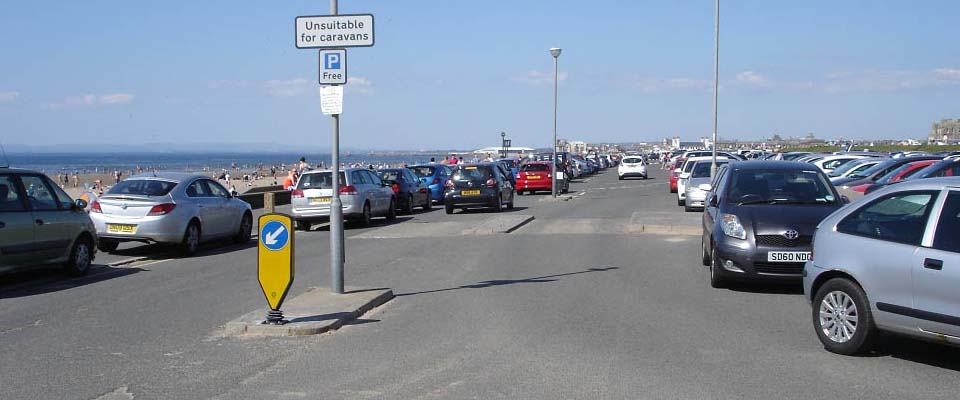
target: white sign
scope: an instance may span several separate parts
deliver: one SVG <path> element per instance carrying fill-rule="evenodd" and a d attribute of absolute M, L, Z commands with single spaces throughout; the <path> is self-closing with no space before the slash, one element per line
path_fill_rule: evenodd
<path fill-rule="evenodd" d="M 295 18 L 296 34 L 295 42 L 297 49 L 321 48 L 368 47 L 374 45 L 374 19 L 372 14 L 358 14 L 354 15 L 301 16 Z"/>
<path fill-rule="evenodd" d="M 333 49 L 329 50 L 319 50 L 319 84 L 324 85 L 341 85 L 347 83 L 346 49 Z"/>
<path fill-rule="evenodd" d="M 323 114 L 328 115 L 337 115 L 342 114 L 343 86 L 323 86 L 321 89 L 321 109 Z"/>

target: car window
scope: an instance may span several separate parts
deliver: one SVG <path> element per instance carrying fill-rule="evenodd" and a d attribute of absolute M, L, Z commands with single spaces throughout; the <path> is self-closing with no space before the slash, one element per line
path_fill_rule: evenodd
<path fill-rule="evenodd" d="M 413 173 L 411 170 L 407 169 L 404 170 L 404 176 L 405 174 L 407 180 L 412 183 L 417 183 L 419 180 Z"/>
<path fill-rule="evenodd" d="M 229 197 L 229 192 L 219 184 L 213 181 L 209 180 L 204 180 L 209 189 L 209 193 L 211 193 L 213 197 L 218 197 L 225 198 Z"/>
<path fill-rule="evenodd" d="M 351 185 L 355 185 L 368 184 L 370 183 L 363 173 L 360 171 L 352 171 L 351 174 Z"/>
<path fill-rule="evenodd" d="M 129 179 L 119 182 L 107 191 L 106 195 L 129 195 L 152 196 L 165 196 L 177 185 L 173 182 L 151 179 Z"/>
<path fill-rule="evenodd" d="M 27 198 L 33 210 L 42 211 L 58 210 L 60 207 L 58 200 L 54 195 L 51 188 L 47 184 L 40 176 L 32 175 L 21 175 L 21 180 L 23 185 L 26 190 Z"/>
<path fill-rule="evenodd" d="M 208 186 L 204 185 L 202 180 L 198 180 L 193 182 L 187 187 L 186 191 L 187 197 L 211 197 L 209 191 Z"/>
<path fill-rule="evenodd" d="M 712 164 L 712 161 L 697 161 L 691 171 L 691 178 L 697 178 L 710 177 L 710 173 Z M 717 162 L 718 168 L 727 162 L 721 162 L 718 160 Z"/>
<path fill-rule="evenodd" d="M 25 211 L 26 209 L 17 190 L 11 175 L 0 175 L 0 212 L 5 211 Z"/>
<path fill-rule="evenodd" d="M 365 182 L 368 184 L 371 184 L 375 186 L 382 186 L 383 182 L 381 178 L 376 174 L 370 171 L 362 171 L 362 175 L 364 175 Z"/>
<path fill-rule="evenodd" d="M 891 194 L 876 200 L 866 205 L 844 218 L 837 226 L 837 231 L 849 234 L 887 241 L 915 245 L 920 245 L 932 205 L 937 195 L 937 191 L 911 191 Z"/>
<path fill-rule="evenodd" d="M 431 177 L 434 175 L 436 168 L 431 166 L 421 166 L 419 167 L 413 167 L 412 170 L 415 175 L 421 178 Z"/>
<path fill-rule="evenodd" d="M 526 164 L 521 167 L 521 171 L 528 172 L 549 171 L 549 166 L 545 164 Z"/>
<path fill-rule="evenodd" d="M 629 157 L 631 158 L 624 158 L 622 161 L 623 164 L 628 164 L 643 163 L 643 159 L 634 157 Z"/>
<path fill-rule="evenodd" d="M 957 253 L 960 253 L 960 220 L 960 191 L 950 191 L 944 203 L 938 222 L 933 243 L 935 249 Z"/>
<path fill-rule="evenodd" d="M 474 166 L 467 166 L 457 169 L 454 173 L 452 179 L 456 181 L 486 181 L 492 177 L 490 169 L 484 167 Z"/>
<path fill-rule="evenodd" d="M 762 170 L 739 170 L 731 175 L 726 194 L 729 201 L 739 204 L 834 204 L 839 200 L 835 196 L 831 185 L 825 180 L 825 176 L 817 171 L 786 169 Z"/>
<path fill-rule="evenodd" d="M 59 186 L 55 184 L 48 180 L 48 185 L 53 188 L 55 194 L 60 203 L 62 209 L 70 209 L 73 207 L 74 203 L 73 199 Z"/>
<path fill-rule="evenodd" d="M 398 180 L 398 172 L 395 170 L 392 170 L 388 171 L 378 171 L 377 174 L 383 181 L 393 182 Z"/>

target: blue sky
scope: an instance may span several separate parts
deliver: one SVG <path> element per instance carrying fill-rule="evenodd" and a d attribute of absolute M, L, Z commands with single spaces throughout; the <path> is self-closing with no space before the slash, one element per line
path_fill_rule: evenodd
<path fill-rule="evenodd" d="M 547 48 L 562 46 L 559 136 L 590 141 L 649 141 L 675 135 L 692 140 L 711 131 L 713 0 L 631 1 L 404 1 L 342 0 L 340 13 L 373 13 L 376 19 L 376 47 L 349 50 L 349 76 L 342 122 L 342 145 L 351 148 L 393 149 L 472 148 L 497 144 L 502 130 L 518 145 L 549 147 L 552 124 L 552 61 Z M 0 140 L 7 144 L 141 143 L 290 143 L 324 147 L 329 143 L 330 121 L 319 111 L 316 50 L 297 50 L 293 44 L 294 16 L 326 14 L 328 1 L 103 1 L 63 2 L 3 0 L 0 28 L 4 62 L 0 63 Z M 824 138 L 925 137 L 933 120 L 960 117 L 960 1 L 811 1 L 727 0 L 721 6 L 720 136 L 728 137 L 800 136 L 811 131 Z"/>

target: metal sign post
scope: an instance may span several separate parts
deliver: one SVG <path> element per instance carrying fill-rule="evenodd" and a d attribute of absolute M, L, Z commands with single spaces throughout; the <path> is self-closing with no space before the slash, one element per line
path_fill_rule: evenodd
<path fill-rule="evenodd" d="M 322 49 L 319 53 L 320 58 L 318 78 L 319 85 L 328 85 L 321 89 L 321 106 L 323 113 L 332 116 L 332 133 L 331 166 L 333 192 L 331 200 L 330 225 L 331 269 L 331 289 L 333 293 L 344 294 L 344 240 L 342 202 L 340 195 L 341 182 L 340 169 L 339 123 L 343 105 L 343 87 L 347 82 L 346 47 L 369 47 L 374 45 L 374 16 L 369 14 L 338 15 L 338 0 L 330 0 L 330 15 L 320 16 L 299 16 L 295 18 L 295 46 L 301 49 Z"/>
<path fill-rule="evenodd" d="M 294 249 L 293 220 L 290 216 L 283 214 L 266 214 L 259 217 L 258 222 L 260 228 L 258 244 L 258 281 L 270 308 L 265 323 L 270 324 L 281 324 L 286 323 L 280 308 L 294 280 Z"/>

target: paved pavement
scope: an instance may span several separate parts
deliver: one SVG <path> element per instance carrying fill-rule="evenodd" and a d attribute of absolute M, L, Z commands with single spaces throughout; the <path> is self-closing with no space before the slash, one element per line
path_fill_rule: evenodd
<path fill-rule="evenodd" d="M 934 398 L 955 399 L 960 379 L 960 349 L 884 336 L 877 352 L 865 357 L 836 356 L 823 350 L 811 329 L 809 308 L 796 286 L 741 286 L 726 290 L 710 289 L 707 270 L 699 262 L 699 237 L 688 234 L 645 234 L 638 224 L 697 227 L 698 214 L 684 212 L 667 192 L 665 174 L 656 170 L 651 180 L 618 181 L 613 171 L 572 184 L 573 200 L 541 203 L 540 196 L 519 196 L 515 214 L 536 217 L 512 233 L 472 234 L 470 228 L 485 223 L 493 214 L 473 211 L 446 216 L 441 209 L 347 230 L 347 284 L 360 288 L 390 287 L 398 297 L 335 332 L 313 337 L 240 339 L 223 336 L 223 324 L 264 304 L 256 282 L 254 245 L 207 246 L 196 258 L 180 259 L 156 246 L 135 246 L 97 260 L 102 263 L 140 257 L 145 259 L 117 266 L 99 266 L 87 278 L 69 279 L 46 270 L 0 277 L 0 399 L 302 398 L 347 399 L 474 398 L 478 399 L 769 398 Z M 298 236 L 297 276 L 291 295 L 329 285 L 329 233 L 321 227 Z M 432 235 L 433 229 L 460 234 Z"/>

